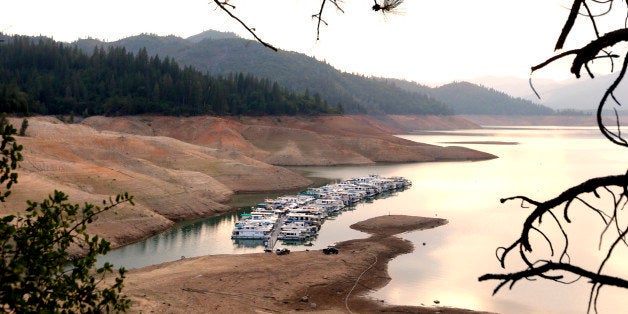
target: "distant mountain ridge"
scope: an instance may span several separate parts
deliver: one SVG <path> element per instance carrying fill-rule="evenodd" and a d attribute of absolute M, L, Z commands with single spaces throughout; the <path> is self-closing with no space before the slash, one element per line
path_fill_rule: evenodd
<path fill-rule="evenodd" d="M 455 112 L 462 114 L 476 114 L 509 115 L 551 115 L 556 112 L 548 107 L 520 98 L 514 98 L 502 92 L 467 82 L 454 82 L 433 89 L 428 93 L 446 103 L 451 105 Z"/>
<path fill-rule="evenodd" d="M 241 38 L 234 33 L 230 32 L 221 32 L 213 30 L 208 30 L 198 34 L 188 37 L 187 40 L 192 42 L 197 43 L 203 40 L 230 39 L 239 38 Z"/>
<path fill-rule="evenodd" d="M 388 81 L 407 91 L 411 91 L 428 95 L 443 102 L 453 109 L 456 114 L 491 115 L 552 115 L 556 113 L 553 109 L 519 97 L 513 97 L 503 92 L 480 85 L 464 81 L 460 82 L 454 82 L 434 88 L 416 83 L 403 80 L 388 79 Z"/>
<path fill-rule="evenodd" d="M 122 46 L 131 51 L 135 52 L 146 46 L 149 55 L 169 56 L 181 64 L 191 66 L 203 72 L 208 72 L 212 75 L 227 75 L 231 73 L 248 73 L 257 77 L 275 80 L 280 84 L 297 92 L 318 93 L 332 105 L 341 104 L 346 113 L 393 114 L 450 114 L 454 113 L 485 114 L 495 109 L 494 114 L 518 115 L 525 111 L 529 114 L 552 114 L 552 110 L 526 100 L 516 99 L 505 94 L 479 86 L 471 90 L 468 85 L 455 84 L 440 88 L 432 88 L 412 82 L 391 79 L 373 78 L 342 72 L 326 63 L 300 53 L 283 51 L 274 52 L 253 41 L 240 38 L 233 34 L 213 31 L 207 31 L 185 39 L 173 36 L 160 36 L 145 34 L 126 38 L 110 43 L 80 40 L 73 43 L 80 48 L 89 52 L 97 46 Z M 489 104 L 487 108 L 482 108 L 481 100 L 472 105 L 473 97 L 480 97 L 484 99 L 493 99 L 497 102 Z M 457 93 L 460 97 L 449 97 Z"/>
<path fill-rule="evenodd" d="M 136 52 L 145 47 L 150 55 L 169 56 L 181 64 L 191 66 L 203 72 L 208 72 L 212 75 L 228 75 L 232 73 L 248 73 L 257 77 L 276 80 L 279 84 L 295 91 L 321 94 L 332 105 L 341 104 L 347 113 L 385 113 L 448 114 L 453 113 L 447 106 L 425 95 L 408 92 L 390 84 L 383 84 L 376 80 L 356 75 L 341 72 L 325 63 L 299 53 L 282 51 L 275 52 L 261 46 L 255 42 L 231 36 L 217 36 L 215 32 L 205 32 L 187 39 L 171 36 L 164 37 L 146 34 L 125 38 L 115 42 L 100 44 L 104 46 L 124 46 L 128 51 Z M 96 45 L 93 41 L 87 42 L 80 40 L 73 44 L 86 51 L 92 51 Z"/>
<path fill-rule="evenodd" d="M 571 109 L 587 111 L 596 110 L 597 107 L 604 93 L 616 78 L 617 74 L 608 74 L 606 75 L 599 75 L 592 79 L 585 77 L 578 79 L 572 78 L 560 81 L 532 78 L 532 84 L 539 95 L 540 99 L 535 95 L 529 84 L 528 80 L 515 78 L 501 78 L 497 77 L 479 78 L 472 82 L 496 88 L 513 95 L 539 103 L 554 109 Z M 618 86 L 614 94 L 616 98 L 624 103 L 628 103 L 628 94 L 627 81 Z"/>

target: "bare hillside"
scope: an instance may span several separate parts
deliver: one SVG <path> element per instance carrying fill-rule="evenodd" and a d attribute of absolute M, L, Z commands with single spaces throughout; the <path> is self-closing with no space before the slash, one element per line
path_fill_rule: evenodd
<path fill-rule="evenodd" d="M 408 162 L 446 160 L 474 160 L 495 158 L 491 155 L 458 147 L 441 147 L 415 143 L 392 136 L 403 131 L 385 125 L 370 118 L 360 116 L 298 117 L 246 117 L 229 119 L 214 117 L 91 117 L 77 124 L 67 124 L 51 117 L 29 117 L 29 127 L 25 137 L 18 137 L 18 142 L 24 146 L 24 159 L 19 170 L 19 182 L 7 203 L 0 205 L 0 216 L 24 209 L 26 200 L 42 200 L 55 189 L 63 191 L 70 195 L 72 202 L 81 203 L 87 201 L 96 203 L 118 193 L 125 192 L 134 195 L 137 205 L 133 208 L 124 206 L 102 216 L 92 227 L 92 231 L 108 238 L 115 246 L 124 245 L 169 228 L 175 221 L 215 216 L 231 210 L 228 205 L 233 193 L 276 191 L 305 188 L 313 182 L 281 166 L 286 165 L 319 165 L 368 164 L 376 162 Z M 20 119 L 13 119 L 12 123 L 19 125 Z"/>

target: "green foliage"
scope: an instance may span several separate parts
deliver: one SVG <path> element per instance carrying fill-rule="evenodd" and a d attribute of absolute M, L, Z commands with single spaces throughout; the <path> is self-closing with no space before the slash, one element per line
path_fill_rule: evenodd
<path fill-rule="evenodd" d="M 17 84 L 13 83 L 7 84 L 5 80 L 4 82 L 0 84 L 0 112 L 13 112 L 22 113 L 28 115 L 29 111 L 29 98 L 28 94 L 24 92 L 19 88 Z"/>
<path fill-rule="evenodd" d="M 41 203 L 29 201 L 25 215 L 11 215 L 0 218 L 0 307 L 3 311 L 19 313 L 68 313 L 79 312 L 88 313 L 108 311 L 123 311 L 130 306 L 130 301 L 121 293 L 125 271 L 122 267 L 114 279 L 114 283 L 108 287 L 102 281 L 106 275 L 113 273 L 113 266 L 108 263 L 101 267 L 94 269 L 97 255 L 107 253 L 110 248 L 109 242 L 86 233 L 87 225 L 95 220 L 99 214 L 125 202 L 133 204 L 132 197 L 127 194 L 121 195 L 104 203 L 103 208 L 87 203 L 82 206 L 68 203 L 66 194 L 56 191 Z M 4 202 L 9 194 L 12 184 L 17 183 L 17 174 L 13 172 L 22 158 L 20 152 L 23 148 L 14 141 L 16 130 L 4 120 L 2 124 L 2 160 L 0 164 L 0 184 L 6 183 L 6 191 L 0 198 Z M 85 254 L 72 258 L 68 250 L 72 246 L 80 250 Z"/>
<path fill-rule="evenodd" d="M 13 184 L 17 183 L 17 173 L 13 172 L 18 166 L 18 162 L 22 160 L 21 152 L 23 148 L 22 146 L 17 144 L 14 136 L 16 132 L 12 125 L 7 122 L 5 114 L 0 114 L 0 130 L 2 138 L 0 145 L 0 152 L 2 156 L 0 160 L 0 185 L 5 184 L 6 190 L 2 193 L 0 193 L 0 202 L 5 202 L 7 197 L 11 194 L 10 190 Z"/>
<path fill-rule="evenodd" d="M 241 74 L 224 77 L 211 77 L 188 66 L 182 68 L 171 57 L 148 56 L 146 48 L 140 49 L 135 55 L 122 47 L 95 47 L 90 55 L 75 47 L 58 43 L 51 39 L 14 36 L 3 45 L 0 57 L 0 81 L 5 82 L 8 97 L 22 91 L 21 96 L 26 96 L 27 107 L 14 102 L 5 106 L 7 112 L 21 112 L 27 109 L 32 113 L 54 115 L 72 115 L 78 113 L 97 115 L 130 115 L 151 113 L 171 115 L 201 115 L 206 114 L 227 115 L 302 114 L 339 113 L 338 108 L 324 104 L 315 104 L 311 98 L 290 91 L 269 80 Z"/>
<path fill-rule="evenodd" d="M 228 75 L 232 73 L 246 73 L 258 77 L 271 78 L 290 90 L 320 95 L 321 99 L 331 104 L 336 104 L 335 108 L 342 108 L 344 113 L 402 114 L 406 113 L 417 114 L 450 114 L 451 110 L 441 102 L 422 94 L 405 91 L 392 84 L 388 84 L 382 80 L 341 72 L 326 63 L 299 53 L 283 51 L 275 52 L 251 41 L 231 36 L 217 37 L 214 32 L 187 40 L 171 36 L 161 37 L 154 35 L 143 35 L 131 37 L 112 43 L 96 43 L 92 41 L 80 41 L 75 44 L 85 50 L 93 49 L 94 45 L 122 46 L 132 51 L 137 51 L 144 46 L 151 55 L 169 55 L 177 59 L 181 63 L 199 70 L 219 75 Z"/>
<path fill-rule="evenodd" d="M 25 117 L 22 121 L 21 126 L 19 132 L 19 136 L 24 136 L 26 135 L 26 131 L 28 127 L 28 121 Z"/>

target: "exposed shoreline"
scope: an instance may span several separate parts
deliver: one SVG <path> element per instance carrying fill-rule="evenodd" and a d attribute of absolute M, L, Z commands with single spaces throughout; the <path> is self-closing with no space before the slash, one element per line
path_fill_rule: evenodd
<path fill-rule="evenodd" d="M 228 205 L 235 194 L 275 192 L 300 189 L 316 182 L 290 169 L 290 165 L 301 165 L 301 157 L 321 158 L 322 162 L 314 166 L 347 165 L 373 165 L 378 163 L 483 160 L 496 157 L 481 152 L 455 147 L 444 147 L 410 142 L 394 137 L 401 129 L 387 128 L 365 117 L 290 117 L 281 122 L 271 117 L 245 117 L 243 121 L 213 117 L 120 117 L 116 118 L 94 117 L 88 123 L 64 124 L 52 117 L 30 117 L 27 137 L 17 137 L 24 146 L 25 161 L 20 169 L 20 182 L 10 199 L 12 203 L 0 208 L 0 215 L 9 214 L 27 199 L 38 200 L 56 188 L 68 192 L 73 203 L 98 202 L 113 194 L 126 191 L 136 196 L 136 208 L 122 207 L 114 214 L 104 215 L 89 228 L 91 232 L 104 236 L 116 247 L 136 242 L 168 229 L 177 221 L 216 217 L 236 210 Z M 440 309 L 388 305 L 358 295 L 388 284 L 388 261 L 413 249 L 410 243 L 393 235 L 410 229 L 394 226 L 391 231 L 383 232 L 385 224 L 370 230 L 374 235 L 367 239 L 353 240 L 340 243 L 341 255 L 327 256 L 318 251 L 292 253 L 286 256 L 263 254 L 206 256 L 152 266 L 130 272 L 125 291 L 134 298 L 134 311 L 198 312 L 215 311 L 221 312 L 250 311 L 286 312 L 302 310 L 346 312 L 344 298 L 360 273 L 373 264 L 350 297 L 350 310 L 360 312 L 380 311 L 433 312 Z M 421 117 L 394 117 L 407 133 Z M 291 274 L 282 268 L 295 263 L 300 266 Z M 309 271 L 314 272 L 297 280 L 293 278 Z M 411 230 L 428 228 L 417 223 Z M 447 312 L 467 312 L 446 308 Z M 276 277 L 278 267 L 283 277 Z M 352 150 L 335 150 L 338 146 Z M 307 303 L 301 300 L 307 295 Z"/>
<path fill-rule="evenodd" d="M 65 123 L 52 116 L 30 117 L 26 136 L 16 138 L 24 147 L 24 159 L 19 168 L 20 184 L 14 186 L 9 201 L 0 206 L 0 216 L 17 213 L 25 207 L 26 200 L 40 200 L 56 189 L 68 194 L 72 203 L 99 203 L 113 195 L 127 192 L 134 197 L 135 206 L 124 205 L 103 214 L 89 228 L 89 232 L 106 238 L 114 248 L 137 242 L 171 228 L 176 222 L 214 217 L 238 210 L 230 206 L 231 199 L 237 194 L 301 190 L 314 185 L 316 181 L 288 168 L 298 166 L 372 165 L 383 163 L 484 160 L 496 157 L 490 154 L 457 146 L 444 147 L 413 142 L 394 136 L 410 128 L 479 127 L 461 118 L 428 116 L 384 116 L 376 118 L 356 115 L 348 116 L 217 117 L 213 116 L 181 117 L 151 116 L 103 117 L 93 116 L 76 123 Z M 21 119 L 11 118 L 14 125 L 21 123 Z"/>
<path fill-rule="evenodd" d="M 336 255 L 324 255 L 320 250 L 296 252 L 281 256 L 270 253 L 257 253 L 234 256 L 220 255 L 197 257 L 131 270 L 125 280 L 125 292 L 132 300 L 131 312 L 164 312 L 183 313 L 210 312 L 230 313 L 315 311 L 332 312 L 429 312 L 468 313 L 470 310 L 436 307 L 394 306 L 363 296 L 368 292 L 385 286 L 390 280 L 388 273 L 388 262 L 397 256 L 411 252 L 414 248 L 412 243 L 395 236 L 403 232 L 433 228 L 446 224 L 446 219 L 393 215 L 374 218 L 354 224 L 351 228 L 372 234 L 370 238 L 345 241 L 337 245 L 341 252 Z"/>

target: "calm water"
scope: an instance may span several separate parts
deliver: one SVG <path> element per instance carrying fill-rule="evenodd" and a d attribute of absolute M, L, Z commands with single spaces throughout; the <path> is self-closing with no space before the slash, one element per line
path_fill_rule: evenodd
<path fill-rule="evenodd" d="M 624 173 L 628 167 L 628 152 L 608 143 L 600 137 L 594 128 L 491 128 L 482 130 L 400 136 L 415 141 L 445 145 L 449 142 L 495 154 L 501 158 L 488 161 L 474 162 L 420 163 L 353 167 L 306 167 L 312 176 L 334 179 L 342 179 L 374 173 L 386 176 L 403 176 L 413 181 L 412 188 L 368 202 L 359 204 L 324 224 L 312 247 L 290 246 L 294 250 L 314 249 L 349 239 L 368 236 L 348 227 L 355 222 L 385 214 L 400 214 L 447 218 L 450 224 L 435 229 L 408 233 L 402 236 L 415 243 L 415 252 L 395 258 L 388 269 L 393 280 L 385 287 L 370 296 L 394 304 L 431 305 L 438 299 L 441 305 L 507 313 L 563 313 L 586 312 L 589 287 L 584 281 L 567 286 L 551 282 L 518 282 L 512 290 L 503 289 L 495 296 L 491 296 L 495 282 L 479 283 L 476 278 L 487 272 L 501 272 L 494 253 L 496 247 L 508 244 L 517 237 L 527 210 L 520 208 L 518 202 L 499 204 L 500 197 L 525 195 L 537 200 L 544 200 L 553 197 L 564 189 L 592 177 Z M 115 264 L 133 268 L 193 256 L 212 254 L 238 254 L 262 251 L 261 243 L 255 241 L 235 242 L 229 238 L 236 215 L 228 215 L 219 218 L 182 224 L 180 227 L 142 242 L 113 251 L 106 258 Z M 572 233 L 586 245 L 574 251 L 572 258 L 577 264 L 585 266 L 595 265 L 597 238 L 588 236 L 596 233 L 594 217 L 574 211 Z M 602 313 L 628 312 L 628 300 L 626 290 L 603 287 L 598 309 Z M 628 254 L 623 246 L 609 266 L 614 275 L 628 277 Z M 513 145 L 471 144 L 478 141 L 500 141 L 519 144 Z M 505 271 L 517 271 L 514 254 L 511 260 L 514 265 Z"/>

